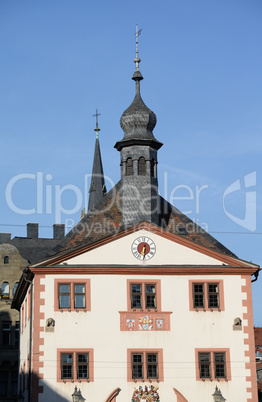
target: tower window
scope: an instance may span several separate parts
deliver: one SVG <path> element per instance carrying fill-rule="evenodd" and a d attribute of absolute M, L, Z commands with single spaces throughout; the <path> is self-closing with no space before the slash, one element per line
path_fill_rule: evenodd
<path fill-rule="evenodd" d="M 155 172 L 155 161 L 153 158 L 150 163 L 150 169 L 151 177 L 156 177 Z"/>
<path fill-rule="evenodd" d="M 128 158 L 126 162 L 126 176 L 132 176 L 133 174 L 133 162 L 131 158 Z"/>
<path fill-rule="evenodd" d="M 146 176 L 146 162 L 144 157 L 140 157 L 138 161 L 138 175 L 144 176 L 145 174 Z"/>
<path fill-rule="evenodd" d="M 9 262 L 9 258 L 10 257 L 6 256 L 4 258 L 4 264 L 8 264 Z"/>

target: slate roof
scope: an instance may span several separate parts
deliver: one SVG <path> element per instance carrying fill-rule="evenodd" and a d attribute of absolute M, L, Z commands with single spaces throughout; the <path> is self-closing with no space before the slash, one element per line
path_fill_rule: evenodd
<path fill-rule="evenodd" d="M 23 258 L 27 260 L 29 264 L 33 264 L 53 255 L 55 253 L 54 249 L 60 241 L 59 239 L 39 238 L 15 237 L 7 243 L 16 247 Z"/>
<path fill-rule="evenodd" d="M 89 197 L 88 211 L 89 211 L 94 208 L 94 207 L 103 197 L 106 192 L 106 189 L 104 177 L 102 161 L 100 149 L 100 146 L 98 136 L 96 139 L 94 156 L 93 163 L 93 168 L 92 173 L 91 184 L 89 192 L 90 196 Z"/>
<path fill-rule="evenodd" d="M 94 209 L 84 216 L 81 220 L 60 242 L 53 251 L 60 252 L 73 249 L 84 245 L 88 245 L 112 235 L 116 234 L 125 229 L 122 224 L 122 220 L 120 204 L 121 202 L 120 198 L 121 182 L 120 180 L 115 187 L 106 194 L 101 202 L 98 203 Z M 159 204 L 160 208 L 159 219 L 159 226 L 172 233 L 180 236 L 200 245 L 228 256 L 238 258 L 234 254 L 175 207 L 159 196 Z"/>

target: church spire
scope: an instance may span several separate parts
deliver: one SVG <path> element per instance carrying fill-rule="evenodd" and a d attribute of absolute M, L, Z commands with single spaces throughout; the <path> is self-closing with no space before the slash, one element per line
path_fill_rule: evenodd
<path fill-rule="evenodd" d="M 98 126 L 98 118 L 101 114 L 100 115 L 96 109 L 96 114 L 92 116 L 96 117 L 96 127 L 94 130 L 96 133 L 96 139 L 94 156 L 91 183 L 89 193 L 89 198 L 88 211 L 94 208 L 98 202 L 102 200 L 102 199 L 106 193 L 106 189 L 104 177 L 102 161 L 100 149 L 99 138 L 99 132 L 100 130 Z"/>

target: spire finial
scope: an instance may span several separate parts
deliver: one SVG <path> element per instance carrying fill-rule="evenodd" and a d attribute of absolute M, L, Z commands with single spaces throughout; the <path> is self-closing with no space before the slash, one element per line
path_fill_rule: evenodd
<path fill-rule="evenodd" d="M 136 71 L 139 71 L 139 64 L 141 61 L 141 60 L 138 56 L 138 37 L 141 33 L 142 29 L 138 30 L 138 24 L 136 24 L 136 56 L 134 60 L 134 61 L 136 64 Z"/>
<path fill-rule="evenodd" d="M 97 109 L 96 108 L 96 114 L 93 115 L 93 117 L 96 117 L 96 128 L 94 130 L 96 133 L 96 137 L 98 140 L 98 134 L 100 130 L 98 127 L 98 116 L 101 116 L 100 112 L 99 114 Z"/>

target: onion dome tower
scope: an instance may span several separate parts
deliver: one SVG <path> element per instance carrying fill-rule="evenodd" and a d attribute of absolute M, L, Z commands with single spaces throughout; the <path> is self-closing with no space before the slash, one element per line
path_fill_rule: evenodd
<path fill-rule="evenodd" d="M 157 152 L 163 144 L 156 139 L 153 134 L 153 130 L 156 124 L 156 115 L 146 106 L 141 97 L 140 90 L 140 82 L 143 78 L 139 68 L 140 59 L 138 56 L 138 38 L 140 31 L 136 25 L 136 56 L 134 60 L 136 68 L 132 78 L 135 82 L 136 91 L 134 99 L 130 106 L 123 113 L 120 120 L 120 125 L 124 132 L 124 138 L 115 144 L 115 148 L 120 152 L 121 164 L 121 174 L 122 190 L 121 194 L 122 220 L 124 226 L 129 226 L 144 220 L 157 224 L 159 223 L 158 202 L 157 156 Z"/>
<path fill-rule="evenodd" d="M 89 193 L 89 197 L 88 210 L 89 211 L 95 207 L 98 202 L 102 200 L 107 191 L 106 188 L 104 177 L 102 161 L 100 149 L 99 138 L 99 133 L 100 129 L 98 127 L 98 116 L 100 115 L 96 109 L 96 114 L 94 115 L 96 118 L 96 127 L 94 130 L 96 133 L 96 139 L 94 157 L 93 162 L 93 166 L 91 182 Z"/>

